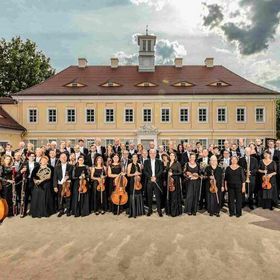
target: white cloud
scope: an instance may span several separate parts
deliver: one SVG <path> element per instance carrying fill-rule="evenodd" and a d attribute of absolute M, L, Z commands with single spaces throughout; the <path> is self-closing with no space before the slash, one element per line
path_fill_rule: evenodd
<path fill-rule="evenodd" d="M 138 6 L 144 4 L 145 4 L 156 9 L 158 11 L 160 11 L 164 6 L 170 2 L 170 0 L 130 0 L 132 3 Z"/>

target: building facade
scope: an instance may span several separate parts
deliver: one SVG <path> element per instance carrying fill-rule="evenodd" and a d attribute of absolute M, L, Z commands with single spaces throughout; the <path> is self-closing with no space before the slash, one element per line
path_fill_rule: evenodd
<path fill-rule="evenodd" d="M 102 139 L 104 144 L 110 144 L 116 136 L 126 142 L 132 141 L 146 145 L 151 140 L 164 145 L 170 140 L 180 143 L 185 141 L 192 142 L 199 140 L 205 145 L 212 143 L 219 145 L 226 139 L 233 141 L 241 137 L 249 141 L 253 140 L 257 137 L 263 138 L 268 137 L 274 138 L 276 134 L 276 100 L 280 93 L 259 86 L 237 75 L 221 65 L 214 65 L 214 58 L 206 58 L 204 65 L 184 65 L 181 58 L 175 59 L 174 65 L 154 65 L 154 47 L 157 37 L 146 34 L 138 37 L 139 51 L 139 65 L 129 66 L 120 66 L 117 58 L 111 58 L 111 65 L 105 66 L 88 66 L 86 59 L 79 59 L 77 66 L 70 66 L 44 82 L 13 95 L 16 104 L 7 104 L 2 106 L 26 131 L 22 136 L 22 140 L 31 141 L 37 146 L 52 140 L 62 140 L 69 139 L 75 142 L 82 137 L 90 144 L 97 137 Z"/>

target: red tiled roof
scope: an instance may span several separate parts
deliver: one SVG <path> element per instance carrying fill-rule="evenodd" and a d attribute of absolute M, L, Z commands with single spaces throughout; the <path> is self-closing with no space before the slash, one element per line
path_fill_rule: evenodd
<path fill-rule="evenodd" d="M 241 77 L 222 66 L 214 66 L 212 69 L 205 66 L 184 66 L 181 68 L 175 68 L 175 66 L 155 66 L 155 72 L 148 73 L 138 72 L 138 66 L 123 66 L 113 69 L 109 66 L 88 66 L 84 69 L 77 66 L 69 66 L 69 67 L 40 84 L 34 86 L 30 88 L 17 93 L 17 95 L 113 95 L 177 95 L 224 94 L 279 94 L 276 92 L 257 85 Z M 191 87 L 174 87 L 173 84 L 181 81 L 186 81 L 195 85 Z M 104 87 L 99 86 L 107 81 L 111 81 L 120 84 L 120 87 Z M 212 82 L 222 81 L 231 85 L 224 87 L 217 87 L 209 86 Z M 154 87 L 140 87 L 134 86 L 142 82 L 150 82 L 158 85 Z M 64 87 L 73 81 L 86 85 L 78 88 Z"/>
<path fill-rule="evenodd" d="M 11 129 L 16 130 L 25 131 L 27 130 L 16 121 L 0 106 L 0 128 Z"/>

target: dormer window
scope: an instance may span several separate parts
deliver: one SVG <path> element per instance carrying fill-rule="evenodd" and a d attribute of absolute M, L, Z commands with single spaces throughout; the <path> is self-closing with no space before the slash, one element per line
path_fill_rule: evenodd
<path fill-rule="evenodd" d="M 231 85 L 223 81 L 218 81 L 208 84 L 208 86 L 219 87 L 224 87 L 229 86 Z"/>
<path fill-rule="evenodd" d="M 143 82 L 135 85 L 138 87 L 156 87 L 157 85 L 151 82 Z"/>
<path fill-rule="evenodd" d="M 77 82 L 72 82 L 70 83 L 65 85 L 65 87 L 74 88 L 86 87 L 85 86 L 87 85 Z"/>
<path fill-rule="evenodd" d="M 100 85 L 100 86 L 105 87 L 119 87 L 122 85 L 120 84 L 112 81 L 108 81 L 105 83 Z"/>
<path fill-rule="evenodd" d="M 190 87 L 195 86 L 195 85 L 186 81 L 183 81 L 175 83 L 172 85 L 175 87 Z"/>

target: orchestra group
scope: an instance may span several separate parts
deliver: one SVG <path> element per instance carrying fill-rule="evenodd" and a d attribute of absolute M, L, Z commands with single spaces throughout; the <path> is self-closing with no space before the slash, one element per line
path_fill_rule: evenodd
<path fill-rule="evenodd" d="M 279 207 L 280 149 L 280 140 L 269 140 L 265 146 L 260 138 L 245 146 L 244 139 L 238 139 L 237 144 L 224 141 L 222 149 L 214 145 L 204 148 L 200 142 L 193 144 L 184 143 L 177 146 L 171 140 L 166 147 L 159 145 L 157 148 L 151 140 L 148 149 L 144 149 L 142 144 L 128 143 L 121 143 L 120 139 L 116 138 L 113 143 L 105 147 L 101 145 L 101 139 L 97 139 L 87 148 L 82 138 L 73 147 L 70 141 L 61 141 L 58 146 L 55 141 L 34 149 L 33 143 L 20 142 L 15 150 L 10 143 L 1 148 L 0 187 L 0 195 L 7 205 L 7 216 L 12 217 L 18 215 L 22 218 L 29 215 L 35 218 L 48 217 L 55 214 L 59 217 L 63 215 L 78 217 L 92 214 L 101 215 L 110 212 L 115 215 L 126 214 L 129 218 L 144 215 L 149 216 L 153 214 L 154 202 L 159 216 L 168 215 L 173 217 L 181 215 L 196 215 L 199 210 L 206 210 L 210 216 L 219 217 L 223 207 L 227 204 L 229 216 L 241 217 L 242 213 L 242 208 L 246 206 L 253 210 L 257 207 L 273 210 L 274 207 Z"/>

